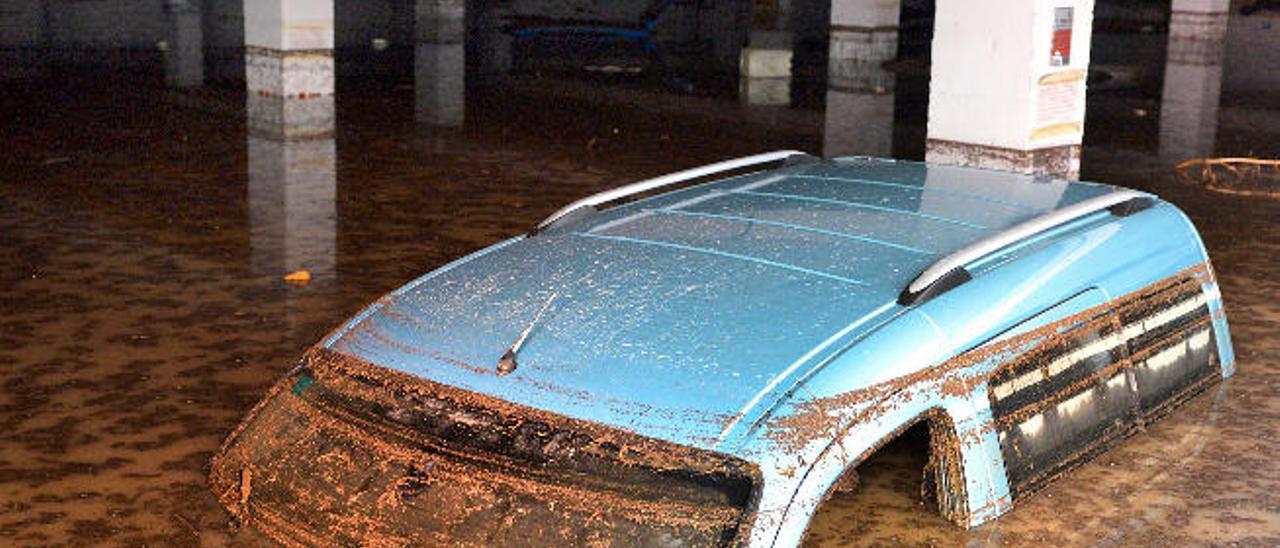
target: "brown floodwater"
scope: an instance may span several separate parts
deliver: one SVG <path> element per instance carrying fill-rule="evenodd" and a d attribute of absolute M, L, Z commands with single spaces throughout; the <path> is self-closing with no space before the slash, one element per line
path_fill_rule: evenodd
<path fill-rule="evenodd" d="M 722 99 L 668 96 L 650 89 L 606 91 L 576 82 L 517 81 L 498 91 L 472 90 L 466 127 L 447 131 L 414 127 L 411 89 L 371 84 L 339 88 L 337 136 L 330 142 L 293 152 L 246 136 L 241 95 L 233 85 L 183 93 L 102 75 L 41 88 L 8 88 L 0 107 L 0 224 L 0 545 L 257 545 L 266 542 L 250 530 L 235 531 L 207 484 L 210 458 L 228 431 L 305 349 L 367 302 L 452 258 L 524 231 L 565 202 L 602 188 L 679 168 L 773 148 L 821 149 L 821 112 L 787 109 L 749 109 Z M 1280 347 L 1280 200 L 1226 196 L 1176 184 L 1168 165 L 1143 153 L 1097 148 L 1085 151 L 1086 177 L 1153 190 L 1183 205 L 1203 231 L 1220 278 L 1239 359 L 1238 374 L 1034 495 L 993 523 L 966 532 L 923 510 L 918 496 L 923 444 L 907 438 L 864 464 L 859 491 L 833 499 L 814 524 L 808 541 L 815 545 L 1093 545 L 1280 544 Z M 280 278 L 297 267 L 313 271 L 311 283 L 295 287 Z M 332 192 L 291 194 L 286 181 Z"/>

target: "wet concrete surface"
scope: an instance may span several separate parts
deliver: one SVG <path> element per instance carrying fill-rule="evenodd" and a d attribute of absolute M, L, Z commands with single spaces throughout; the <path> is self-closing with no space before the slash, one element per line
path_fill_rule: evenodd
<path fill-rule="evenodd" d="M 66 83 L 39 90 L 5 89 L 0 134 L 0 298 L 0 545 L 258 545 L 266 542 L 251 531 L 235 532 L 207 486 L 208 461 L 225 435 L 302 351 L 367 302 L 452 258 L 521 232 L 571 199 L 620 183 L 723 158 L 777 148 L 820 149 L 822 113 L 784 109 L 745 109 L 735 102 L 695 96 L 676 100 L 645 90 L 608 93 L 579 83 L 523 81 L 469 96 L 467 126 L 452 131 L 415 128 L 411 90 L 383 84 L 341 88 L 331 164 L 333 225 L 310 250 L 283 249 L 273 220 L 257 221 L 241 93 L 231 86 L 181 93 L 121 80 Z M 1183 206 L 1202 229 L 1220 277 L 1239 359 L 1239 374 L 1019 504 L 998 521 L 967 532 L 955 528 L 918 504 L 919 445 L 899 444 L 866 466 L 858 493 L 836 498 L 816 521 L 809 541 L 815 545 L 1100 545 L 1280 545 L 1280 342 L 1280 283 L 1274 276 L 1280 245 L 1280 200 L 1232 197 L 1176 185 L 1168 164 L 1105 142 L 1085 151 L 1085 178 L 1157 191 Z M 257 258 L 289 254 L 317 274 L 306 287 L 282 282 L 288 267 Z"/>

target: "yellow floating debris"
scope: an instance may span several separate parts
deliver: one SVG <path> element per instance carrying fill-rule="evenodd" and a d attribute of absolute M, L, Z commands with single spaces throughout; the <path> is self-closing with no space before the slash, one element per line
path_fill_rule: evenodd
<path fill-rule="evenodd" d="M 287 282 L 294 285 L 301 286 L 307 285 L 311 279 L 311 272 L 304 270 L 299 270 L 284 276 L 283 279 Z"/>
<path fill-rule="evenodd" d="M 1186 183 L 1199 185 L 1209 190 L 1230 194 L 1258 196 L 1280 197 L 1280 160 L 1243 157 L 1228 157 L 1224 158 L 1199 158 L 1185 161 L 1175 165 L 1174 170 L 1180 180 Z"/>

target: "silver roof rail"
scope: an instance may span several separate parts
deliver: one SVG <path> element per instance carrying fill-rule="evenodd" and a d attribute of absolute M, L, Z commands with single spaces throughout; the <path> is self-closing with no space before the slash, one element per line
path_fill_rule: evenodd
<path fill-rule="evenodd" d="M 967 264 L 987 256 L 1005 247 L 1045 231 L 1103 210 L 1110 210 L 1114 215 L 1125 216 L 1150 207 L 1156 203 L 1152 195 L 1132 190 L 1121 190 L 1085 200 L 1031 219 L 971 244 L 940 259 L 924 270 L 904 289 L 899 298 L 899 303 L 903 305 L 917 304 L 970 280 L 971 276 L 965 268 Z"/>
<path fill-rule="evenodd" d="M 796 155 L 805 155 L 804 152 L 793 150 L 780 150 L 772 152 L 743 157 L 711 164 L 641 181 L 598 193 L 575 201 L 563 207 L 543 220 L 535 229 L 535 233 L 547 228 L 558 220 L 584 207 L 592 207 L 628 196 L 670 185 L 724 172 L 766 163 L 781 161 Z"/>

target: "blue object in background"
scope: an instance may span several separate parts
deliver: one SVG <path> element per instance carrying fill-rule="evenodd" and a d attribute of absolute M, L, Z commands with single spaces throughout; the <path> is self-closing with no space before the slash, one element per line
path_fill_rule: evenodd
<path fill-rule="evenodd" d="M 675 2 L 671 0 L 660 0 L 648 8 L 635 22 L 592 20 L 558 19 L 539 17 L 515 17 L 508 26 L 508 31 L 516 41 L 545 40 L 565 43 L 576 49 L 588 51 L 619 42 L 634 42 L 655 67 L 668 77 L 671 84 L 684 92 L 692 92 L 692 83 L 674 74 L 662 51 L 654 39 L 654 30 L 657 23 Z"/>

